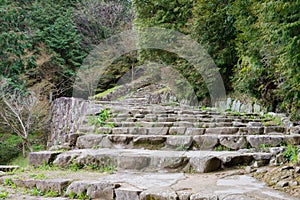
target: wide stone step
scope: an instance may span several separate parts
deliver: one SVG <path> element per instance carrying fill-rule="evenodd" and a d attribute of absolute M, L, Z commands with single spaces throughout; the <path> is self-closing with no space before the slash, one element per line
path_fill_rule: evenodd
<path fill-rule="evenodd" d="M 286 134 L 287 130 L 283 127 L 279 126 L 269 126 L 265 127 L 261 126 L 254 127 L 250 126 L 248 127 L 244 127 L 236 126 L 238 127 L 227 126 L 223 124 L 219 124 L 220 128 L 215 124 L 196 125 L 192 123 L 188 122 L 173 122 L 175 123 L 167 122 L 157 123 L 158 127 L 153 123 L 147 123 L 145 124 L 136 122 L 134 123 L 127 123 L 122 123 L 122 126 L 113 127 L 105 126 L 107 127 L 86 126 L 81 126 L 78 131 L 79 134 L 91 134 L 95 133 L 110 134 L 123 134 L 146 135 L 171 135 L 175 134 L 182 135 L 209 135 L 213 134 L 226 135 L 248 135 L 277 134 Z"/>
<path fill-rule="evenodd" d="M 103 134 L 93 134 L 83 135 L 78 137 L 76 147 L 81 149 L 96 148 L 115 148 L 134 149 L 138 148 L 149 149 L 162 149 L 185 150 L 235 150 L 247 148 L 254 148 L 258 149 L 266 147 L 275 147 L 288 144 L 295 145 L 300 145 L 300 135 L 218 135 L 214 134 L 208 135 L 201 135 L 201 130 L 197 130 L 191 129 L 198 134 L 182 135 L 146 135 L 124 134 L 111 134 L 107 135 Z"/>
<path fill-rule="evenodd" d="M 89 172 L 77 171 L 73 172 L 57 171 L 45 171 L 47 172 L 32 171 L 32 173 L 37 175 L 42 174 L 47 179 L 41 180 L 35 180 L 31 178 L 25 173 L 19 173 L 18 176 L 7 176 L 1 177 L 1 180 L 9 179 L 17 186 L 17 190 L 21 190 L 24 186 L 27 190 L 34 190 L 46 196 L 49 192 L 62 196 L 59 198 L 50 198 L 16 194 L 12 192 L 9 194 L 8 199 L 66 199 L 74 197 L 82 199 L 121 200 L 147 200 L 152 199 L 163 200 L 167 199 L 188 200 L 211 199 L 234 200 L 242 199 L 247 200 L 263 199 L 270 200 L 284 200 L 282 199 L 296 200 L 297 199 L 281 192 L 268 188 L 262 182 L 258 181 L 250 176 L 245 174 L 243 170 L 231 170 L 220 173 L 200 174 L 187 173 L 189 174 L 177 173 L 144 173 L 138 172 L 107 174 L 96 172 Z"/>
<path fill-rule="evenodd" d="M 153 150 L 131 149 L 83 149 L 79 150 L 75 150 L 64 152 L 58 155 L 53 162 L 54 165 L 65 168 L 69 166 L 77 166 L 78 168 L 90 166 L 95 167 L 111 167 L 115 168 L 119 171 L 130 171 L 157 172 L 161 171 L 168 172 L 184 172 L 193 171 L 199 173 L 204 173 L 241 165 L 249 165 L 257 162 L 261 165 L 267 165 L 272 157 L 272 153 L 266 153 L 254 152 L 254 153 L 238 151 L 222 151 L 218 152 L 214 151 L 175 151 Z M 30 153 L 30 160 L 41 160 L 39 153 Z M 45 163 L 51 163 L 50 159 L 42 162 Z M 33 165 L 37 163 L 29 163 Z"/>

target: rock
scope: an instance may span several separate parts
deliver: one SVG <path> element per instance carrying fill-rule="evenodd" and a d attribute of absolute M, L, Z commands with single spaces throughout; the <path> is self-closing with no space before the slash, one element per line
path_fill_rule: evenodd
<path fill-rule="evenodd" d="M 84 149 L 91 148 L 99 146 L 99 145 L 104 137 L 105 137 L 105 135 L 99 134 L 87 134 L 89 135 L 84 135 L 77 138 L 77 142 L 76 146 L 79 148 Z"/>
<path fill-rule="evenodd" d="M 133 140 L 133 136 L 127 135 L 108 135 L 107 137 L 111 143 L 112 142 L 114 144 L 120 144 L 127 145 Z"/>
<path fill-rule="evenodd" d="M 225 168 L 241 165 L 250 165 L 254 158 L 253 159 L 253 155 L 249 154 L 227 154 L 220 156 L 221 159 L 224 167 L 227 167 Z"/>
<path fill-rule="evenodd" d="M 297 163 L 299 167 L 300 165 L 300 153 L 299 153 L 297 158 L 298 162 L 299 163 Z"/>
<path fill-rule="evenodd" d="M 246 125 L 245 124 L 241 122 L 233 121 L 232 124 L 232 126 L 237 127 L 245 127 Z"/>
<path fill-rule="evenodd" d="M 296 145 L 300 145 L 300 135 L 285 135 L 283 139 L 286 144 Z"/>
<path fill-rule="evenodd" d="M 262 127 L 242 127 L 239 129 L 239 133 L 245 135 L 243 134 L 252 135 L 258 135 L 263 134 L 264 130 L 264 128 Z"/>
<path fill-rule="evenodd" d="M 148 167 L 150 164 L 151 159 L 150 157 L 146 157 L 140 156 L 136 155 L 138 156 L 122 157 L 123 156 L 118 157 L 117 164 L 118 162 L 118 169 L 129 170 L 142 170 L 144 168 Z"/>
<path fill-rule="evenodd" d="M 128 134 L 128 132 L 129 132 L 127 127 L 116 127 L 112 129 L 112 134 Z"/>
<path fill-rule="evenodd" d="M 267 126 L 266 128 L 265 126 L 264 132 L 265 134 L 272 133 L 285 133 L 285 128 L 280 126 Z"/>
<path fill-rule="evenodd" d="M 76 146 L 77 141 L 78 137 L 82 136 L 84 134 L 80 134 L 76 133 L 74 134 L 68 134 L 66 137 L 66 141 L 68 141 L 70 147 L 72 147 Z"/>
<path fill-rule="evenodd" d="M 251 166 L 247 166 L 245 169 L 245 172 L 248 173 L 252 173 L 253 172 Z"/>
<path fill-rule="evenodd" d="M 225 136 L 219 135 L 219 143 L 224 146 L 234 150 L 237 150 L 242 148 L 245 147 L 246 143 L 246 140 L 244 136 Z"/>
<path fill-rule="evenodd" d="M 175 191 L 174 191 L 169 188 L 160 188 L 158 189 L 151 189 L 144 191 L 140 194 L 140 200 L 149 200 L 153 199 L 166 200 L 177 200 L 178 197 Z"/>
<path fill-rule="evenodd" d="M 260 105 L 259 105 L 256 103 L 254 103 L 253 108 L 254 113 L 260 113 L 261 112 L 261 108 Z"/>
<path fill-rule="evenodd" d="M 207 128 L 205 132 L 205 134 L 209 134 L 222 135 L 229 135 L 236 134 L 239 130 L 239 128 L 233 127 L 218 127 L 216 128 Z"/>
<path fill-rule="evenodd" d="M 219 143 L 218 136 L 216 135 L 204 135 L 200 136 L 194 136 L 193 139 L 195 143 L 196 148 L 200 150 L 213 150 Z"/>
<path fill-rule="evenodd" d="M 186 130 L 186 128 L 184 127 L 170 127 L 169 131 L 169 135 L 184 135 Z"/>
<path fill-rule="evenodd" d="M 190 196 L 190 200 L 217 200 L 219 199 L 217 195 L 211 194 L 198 193 L 194 194 Z"/>
<path fill-rule="evenodd" d="M 203 135 L 205 133 L 205 129 L 203 128 L 187 128 L 185 134 L 188 135 Z"/>
<path fill-rule="evenodd" d="M 134 127 L 132 128 L 128 128 L 128 134 L 137 135 L 147 135 L 148 133 L 148 129 L 142 127 L 136 128 L 138 127 Z"/>
<path fill-rule="evenodd" d="M 276 185 L 276 187 L 281 188 L 289 186 L 289 182 L 287 181 L 279 181 Z"/>
<path fill-rule="evenodd" d="M 260 122 L 248 122 L 248 127 L 262 127 L 262 123 Z"/>
<path fill-rule="evenodd" d="M 180 150 L 185 150 L 189 149 L 192 144 L 193 140 L 192 136 L 169 136 L 171 137 L 167 137 L 166 144 L 168 146 L 172 148 L 184 148 L 182 149 L 177 149 Z"/>
<path fill-rule="evenodd" d="M 51 151 L 42 151 L 40 152 L 31 152 L 29 155 L 29 165 L 31 165 L 35 167 L 46 164 L 49 164 L 53 162 L 60 153 Z"/>
<path fill-rule="evenodd" d="M 72 193 L 75 194 L 82 194 L 86 193 L 88 188 L 92 183 L 91 181 L 75 181 L 71 183 L 67 188 L 66 192 L 66 196 L 72 194 Z"/>
<path fill-rule="evenodd" d="M 181 190 L 183 191 L 178 191 L 176 192 L 178 196 L 178 199 L 181 200 L 190 200 L 190 197 L 192 193 L 190 191 L 186 190 Z"/>
<path fill-rule="evenodd" d="M 146 129 L 148 130 L 148 134 L 151 135 L 167 135 L 169 130 L 169 127 L 153 127 Z"/>
<path fill-rule="evenodd" d="M 289 181 L 289 184 L 288 185 L 292 187 L 298 186 L 298 182 L 296 181 Z"/>
<path fill-rule="evenodd" d="M 150 145 L 158 145 L 162 144 L 163 145 L 166 140 L 166 137 L 164 136 L 160 136 L 144 135 L 140 135 L 142 136 L 138 136 L 133 139 L 133 144 L 136 145 L 142 146 L 145 145 L 145 146 Z"/>
<path fill-rule="evenodd" d="M 247 135 L 247 140 L 250 144 L 253 147 L 257 148 L 261 148 L 263 144 L 264 146 L 269 146 L 273 146 L 273 147 L 278 145 L 282 142 L 283 138 L 283 136 L 271 135 L 273 136 L 259 135 L 249 135 L 248 137 Z"/>
<path fill-rule="evenodd" d="M 296 167 L 295 168 L 295 173 L 300 173 L 300 167 L 298 166 Z"/>
<path fill-rule="evenodd" d="M 207 156 L 203 157 L 194 157 L 190 158 L 190 163 L 193 170 L 194 168 L 195 172 L 202 173 L 206 173 L 210 172 L 215 171 L 221 168 L 222 161 L 219 158 L 211 156 Z"/>
<path fill-rule="evenodd" d="M 119 187 L 121 188 L 115 189 L 115 193 L 116 195 L 115 200 L 139 200 L 139 196 L 142 191 L 143 190 L 141 190 L 134 188 L 125 187 L 125 188 L 123 187 Z"/>
<path fill-rule="evenodd" d="M 300 133 L 300 126 L 293 126 L 295 127 L 290 127 L 290 134 L 292 135 L 296 134 L 295 135 L 297 134 L 298 136 Z"/>
<path fill-rule="evenodd" d="M 49 179 L 47 180 L 37 180 L 36 183 L 36 188 L 41 191 L 43 192 L 54 191 L 59 193 L 61 196 L 67 187 L 71 182 L 71 180 L 69 179 Z"/>
<path fill-rule="evenodd" d="M 93 199 L 114 199 L 114 189 L 120 187 L 120 185 L 119 184 L 115 184 L 104 182 L 97 182 L 99 183 L 94 183 L 90 185 L 87 190 L 87 195 Z"/>
<path fill-rule="evenodd" d="M 67 167 L 73 160 L 79 156 L 81 152 L 79 151 L 75 152 L 69 151 L 70 152 L 65 152 L 58 155 L 53 162 L 54 165 L 56 166 L 63 167 Z"/>
<path fill-rule="evenodd" d="M 93 125 L 91 126 L 80 126 L 78 130 L 79 135 L 80 134 L 83 134 L 94 133 L 95 129 L 95 126 Z"/>

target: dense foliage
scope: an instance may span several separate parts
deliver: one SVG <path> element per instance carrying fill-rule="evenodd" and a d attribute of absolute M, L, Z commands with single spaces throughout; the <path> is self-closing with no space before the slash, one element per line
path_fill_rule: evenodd
<path fill-rule="evenodd" d="M 278 0 L 274 1 L 268 0 L 261 1 L 253 0 L 232 0 L 228 1 L 218 0 L 203 0 L 191 1 L 187 0 L 177 1 L 168 0 L 160 1 L 143 1 L 135 0 L 133 2 L 136 16 L 135 22 L 138 27 L 147 27 L 156 26 L 173 29 L 187 34 L 191 34 L 193 38 L 205 47 L 214 60 L 222 75 L 228 92 L 233 92 L 236 94 L 244 94 L 257 99 L 270 110 L 277 111 L 282 111 L 291 113 L 294 119 L 298 119 L 300 110 L 300 89 L 299 85 L 300 77 L 300 37 L 300 15 L 299 11 L 300 1 L 284 0 Z M 192 69 L 184 68 L 185 65 L 179 65 L 178 69 L 184 69 L 184 74 L 196 74 Z M 193 82 L 195 88 L 199 89 L 203 85 Z M 147 56 L 156 58 L 156 55 L 151 54 Z"/>
<path fill-rule="evenodd" d="M 134 0 L 130 1 L 124 0 L 43 0 L 29 1 L 1 0 L 0 5 L 0 76 L 16 88 L 27 88 L 39 84 L 43 86 L 45 96 L 52 92 L 57 96 L 66 96 L 71 95 L 72 85 L 76 71 L 90 50 L 106 38 L 121 31 L 132 28 L 131 22 L 134 21 L 134 28 L 149 27 L 156 26 L 181 32 L 190 35 L 205 48 L 214 60 L 222 75 L 228 92 L 243 94 L 256 98 L 271 110 L 291 112 L 296 120 L 300 107 L 300 89 L 299 85 L 300 77 L 300 39 L 299 0 L 231 0 L 227 1 L 219 0 Z M 139 52 L 132 52 L 117 60 L 101 79 L 98 91 L 102 91 L 107 87 L 113 86 L 132 66 L 141 65 L 148 60 L 174 66 L 191 84 L 200 100 L 209 96 L 201 77 L 187 61 L 172 53 L 160 50 L 143 50 Z"/>

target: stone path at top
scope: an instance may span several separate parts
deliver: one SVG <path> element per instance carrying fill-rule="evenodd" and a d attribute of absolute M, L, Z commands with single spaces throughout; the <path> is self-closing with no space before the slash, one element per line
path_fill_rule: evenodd
<path fill-rule="evenodd" d="M 60 195 L 65 196 L 84 194 L 92 199 L 142 200 L 155 199 L 193 200 L 208 199 L 230 200 L 239 199 L 249 200 L 260 199 L 293 199 L 293 198 L 267 187 L 262 183 L 234 169 L 243 166 L 249 166 L 258 167 L 268 165 L 276 165 L 280 160 L 278 155 L 284 150 L 281 145 L 291 144 L 300 145 L 300 135 L 282 125 L 273 125 L 268 117 L 256 114 L 221 113 L 213 109 L 202 109 L 186 106 L 179 106 L 168 104 L 143 104 L 143 97 L 136 97 L 118 101 L 98 101 L 93 107 L 96 115 L 87 116 L 77 133 L 68 136 L 68 151 L 56 151 L 54 146 L 51 151 L 35 152 L 30 154 L 30 165 L 38 166 L 46 163 L 61 168 L 72 168 L 95 169 L 100 171 L 113 170 L 115 174 L 108 174 L 94 173 L 93 177 L 82 177 L 79 169 L 77 173 L 78 179 L 75 175 L 68 177 L 58 177 L 41 181 L 24 179 L 15 181 L 18 186 L 35 187 L 42 191 L 59 190 Z M 108 110 L 111 116 L 104 122 L 100 120 L 99 110 Z"/>

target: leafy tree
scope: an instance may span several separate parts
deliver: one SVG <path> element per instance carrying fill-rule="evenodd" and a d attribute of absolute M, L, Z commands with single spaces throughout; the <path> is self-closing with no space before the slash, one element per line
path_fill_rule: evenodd
<path fill-rule="evenodd" d="M 299 54 L 297 53 L 299 49 L 299 16 L 297 8 L 300 5 L 298 1 L 285 1 L 281 0 L 273 1 L 268 0 L 260 1 L 250 0 L 244 1 L 240 0 L 236 0 L 231 11 L 236 19 L 235 26 L 238 31 L 236 42 L 239 57 L 240 61 L 236 69 L 236 73 L 234 81 L 236 89 L 254 96 L 259 99 L 268 107 L 273 110 L 281 108 L 292 113 L 295 118 L 299 112 L 299 89 L 298 85 L 300 80 L 299 65 Z"/>
<path fill-rule="evenodd" d="M 197 0 L 193 9 L 193 22 L 192 33 L 194 38 L 207 49 L 208 53 L 212 56 L 213 59 L 223 76 L 224 82 L 226 83 L 227 89 L 230 89 L 230 83 L 229 81 L 230 77 L 233 73 L 233 68 L 237 61 L 236 48 L 234 41 L 235 41 L 237 32 L 234 26 L 235 19 L 234 18 L 229 11 L 231 7 L 234 0 L 227 1 L 219 0 Z"/>

